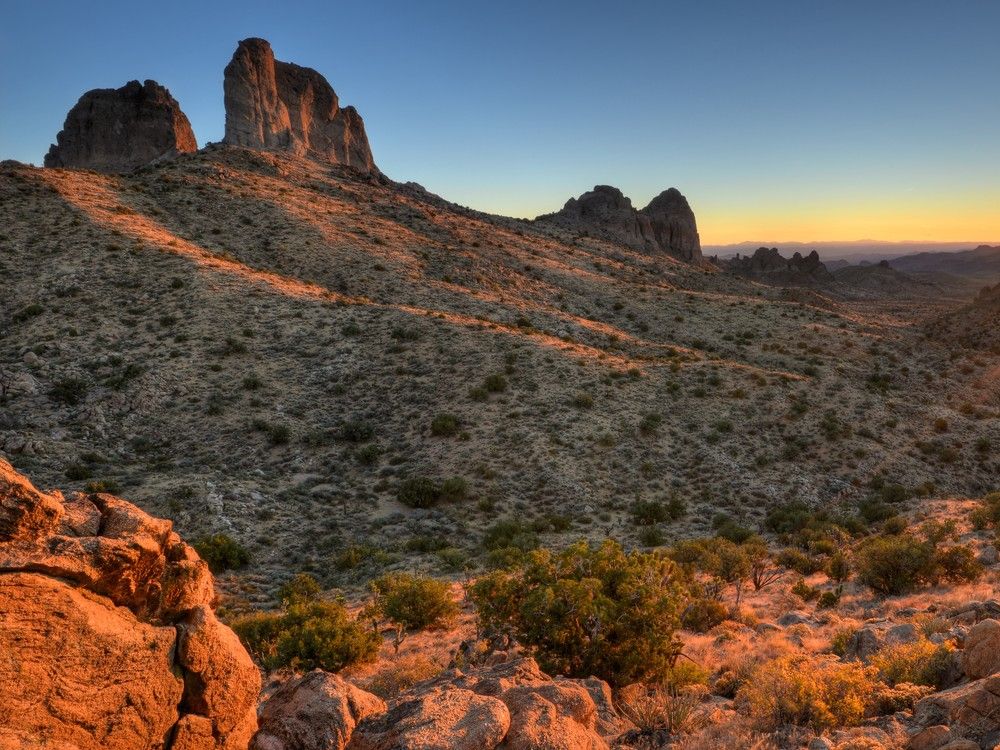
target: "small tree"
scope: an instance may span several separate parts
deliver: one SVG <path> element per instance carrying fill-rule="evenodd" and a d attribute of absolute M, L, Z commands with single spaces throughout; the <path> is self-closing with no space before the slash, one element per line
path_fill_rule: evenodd
<path fill-rule="evenodd" d="M 627 552 L 616 542 L 609 540 L 597 547 L 581 541 L 559 552 L 543 549 L 532 551 L 508 570 L 496 570 L 482 577 L 469 587 L 469 594 L 477 609 L 481 629 L 510 632 L 536 656 L 546 672 L 577 677 L 596 675 L 616 685 L 663 678 L 675 664 L 681 649 L 674 635 L 688 597 L 684 572 L 671 560 L 654 553 Z"/>
<path fill-rule="evenodd" d="M 394 648 L 397 652 L 408 631 L 445 627 L 457 616 L 458 608 L 450 593 L 450 588 L 447 582 L 423 576 L 415 576 L 405 573 L 390 573 L 370 582 L 369 587 L 373 595 L 363 612 L 362 616 L 370 620 L 377 629 L 380 622 L 387 621 L 394 629 Z"/>

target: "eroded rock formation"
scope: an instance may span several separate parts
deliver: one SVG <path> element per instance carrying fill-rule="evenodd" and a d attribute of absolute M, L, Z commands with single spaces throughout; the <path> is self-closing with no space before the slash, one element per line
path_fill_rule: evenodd
<path fill-rule="evenodd" d="M 643 209 L 637 211 L 619 189 L 605 185 L 597 185 L 593 190 L 568 200 L 563 209 L 556 213 L 538 217 L 538 221 L 554 223 L 566 228 L 591 234 L 637 249 L 653 253 L 665 253 L 687 262 L 701 262 L 702 256 L 695 216 L 686 198 L 675 188 L 670 188 L 656 197 Z"/>
<path fill-rule="evenodd" d="M 154 518 L 121 499 L 105 494 L 41 492 L 0 458 L 0 655 L 0 747 L 70 747 L 80 750 L 142 750 L 243 750 L 256 728 L 255 706 L 260 687 L 259 673 L 233 632 L 217 620 L 212 610 L 213 582 L 205 562 L 171 530 L 171 522 Z"/>
<path fill-rule="evenodd" d="M 313 69 L 275 60 L 270 44 L 263 39 L 251 38 L 240 42 L 224 74 L 224 88 L 226 119 L 224 143 L 252 148 L 284 150 L 349 166 L 365 172 L 376 171 L 362 118 L 353 107 L 340 107 L 336 93 L 323 76 Z"/>
<path fill-rule="evenodd" d="M 197 145 L 189 121 L 167 89 L 154 81 L 147 80 L 142 84 L 138 81 L 131 81 L 119 89 L 96 89 L 85 93 L 68 113 L 63 127 L 44 159 L 45 167 L 81 168 L 105 172 L 125 172 L 175 154 L 197 151 Z"/>
<path fill-rule="evenodd" d="M 718 261 L 721 266 L 737 275 L 771 284 L 805 285 L 807 286 L 828 284 L 833 281 L 833 275 L 828 271 L 815 250 L 804 256 L 797 252 L 787 259 L 781 255 L 777 248 L 759 247 L 752 256 L 742 256 L 738 254 L 730 260 Z"/>

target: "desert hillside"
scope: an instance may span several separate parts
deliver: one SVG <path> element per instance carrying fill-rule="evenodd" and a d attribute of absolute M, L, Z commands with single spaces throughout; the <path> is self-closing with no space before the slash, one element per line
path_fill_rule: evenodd
<path fill-rule="evenodd" d="M 584 537 L 650 544 L 710 532 L 726 519 L 755 529 L 770 506 L 794 500 L 817 506 L 855 505 L 881 484 L 901 484 L 908 494 L 980 495 L 995 485 L 996 366 L 984 353 L 926 337 L 922 323 L 950 304 L 889 299 L 856 303 L 817 291 L 775 288 L 563 227 L 484 215 L 446 202 L 419 187 L 293 155 L 216 146 L 122 175 L 5 164 L 0 172 L 3 409 L 0 413 L 0 447 L 41 485 L 120 489 L 152 512 L 171 518 L 188 538 L 225 532 L 252 551 L 245 584 L 263 600 L 289 575 L 302 569 L 343 587 L 405 562 L 437 572 L 456 573 L 484 556 L 484 530 L 509 518 L 548 543 Z M 677 511 L 650 530 L 634 523 L 636 503 L 672 501 Z"/>

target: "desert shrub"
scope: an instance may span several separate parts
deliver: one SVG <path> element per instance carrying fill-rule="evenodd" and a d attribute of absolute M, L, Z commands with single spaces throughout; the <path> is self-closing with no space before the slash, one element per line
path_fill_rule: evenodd
<path fill-rule="evenodd" d="M 655 547 L 662 546 L 666 540 L 662 531 L 657 526 L 647 526 L 642 528 L 638 534 L 638 539 L 640 544 L 646 547 Z"/>
<path fill-rule="evenodd" d="M 843 586 L 839 586 L 831 591 L 824 591 L 818 597 L 816 605 L 817 609 L 831 609 L 836 607 L 840 602 L 843 591 Z"/>
<path fill-rule="evenodd" d="M 510 630 L 538 659 L 543 669 L 552 673 L 579 677 L 595 675 L 617 685 L 663 677 L 677 661 L 680 645 L 673 637 L 688 596 L 683 573 L 671 560 L 655 554 L 636 551 L 626 553 L 618 543 L 609 540 L 597 547 L 581 541 L 561 551 L 537 550 L 528 554 L 522 563 L 507 571 L 494 571 L 478 579 L 468 590 L 484 630 Z"/>
<path fill-rule="evenodd" d="M 300 572 L 280 587 L 278 591 L 279 600 L 287 607 L 295 604 L 316 601 L 321 593 L 321 587 L 318 581 L 310 574 Z"/>
<path fill-rule="evenodd" d="M 912 710 L 915 703 L 921 699 L 934 692 L 934 688 L 926 685 L 918 685 L 906 682 L 901 682 L 896 685 L 889 685 L 881 682 L 875 686 L 875 691 L 871 698 L 871 714 L 882 716 L 896 713 L 902 711 Z"/>
<path fill-rule="evenodd" d="M 497 393 L 505 391 L 507 389 L 508 383 L 506 377 L 500 373 L 495 373 L 486 377 L 484 381 L 483 388 L 489 393 Z"/>
<path fill-rule="evenodd" d="M 80 481 L 88 479 L 93 476 L 92 470 L 86 465 L 80 462 L 75 462 L 68 465 L 64 471 L 64 476 L 71 481 Z"/>
<path fill-rule="evenodd" d="M 359 443 L 367 441 L 373 438 L 375 433 L 374 427 L 366 422 L 359 420 L 349 420 L 342 423 L 337 430 L 336 434 L 337 439 L 348 442 Z"/>
<path fill-rule="evenodd" d="M 693 632 L 704 633 L 719 625 L 727 619 L 729 610 L 723 603 L 717 600 L 702 597 L 690 601 L 682 613 L 681 620 L 682 627 Z"/>
<path fill-rule="evenodd" d="M 730 517 L 724 514 L 718 514 L 713 519 L 713 526 L 718 536 L 735 544 L 741 544 L 754 536 L 754 532 L 738 523 Z"/>
<path fill-rule="evenodd" d="M 946 687 L 951 673 L 953 660 L 951 647 L 946 644 L 935 644 L 925 638 L 909 643 L 886 646 L 876 653 L 871 659 L 871 666 L 877 670 L 879 678 L 892 686 L 902 683 L 908 683 L 930 686 L 939 689 Z"/>
<path fill-rule="evenodd" d="M 781 566 L 793 570 L 801 575 L 806 576 L 811 575 L 822 570 L 825 565 L 824 561 L 820 558 L 809 555 L 796 548 L 791 547 L 781 550 L 777 555 L 776 560 Z"/>
<path fill-rule="evenodd" d="M 980 530 L 988 528 L 994 528 L 1000 525 L 1000 492 L 995 492 L 987 495 L 980 500 L 980 507 L 974 510 L 970 517 L 974 527 Z"/>
<path fill-rule="evenodd" d="M 413 508 L 427 508 L 436 504 L 439 499 L 439 488 L 436 482 L 426 477 L 412 477 L 402 481 L 397 490 L 397 499 L 403 504 Z"/>
<path fill-rule="evenodd" d="M 800 578 L 791 588 L 791 593 L 799 597 L 805 602 L 810 602 L 818 599 L 821 594 L 820 589 L 808 585 L 805 580 Z"/>
<path fill-rule="evenodd" d="M 850 565 L 847 556 L 841 552 L 837 552 L 831 556 L 827 564 L 827 573 L 832 580 L 838 582 L 845 582 L 850 576 Z"/>
<path fill-rule="evenodd" d="M 920 584 L 929 580 L 934 574 L 934 551 L 933 546 L 910 535 L 903 534 L 888 536 L 877 536 L 862 542 L 855 554 L 855 565 L 858 580 L 877 593 L 885 595 L 897 595 L 910 592 Z"/>
<path fill-rule="evenodd" d="M 663 731 L 669 735 L 680 735 L 692 729 L 697 716 L 696 710 L 708 691 L 702 685 L 678 689 L 657 685 L 632 684 L 622 690 L 618 698 L 618 706 L 622 714 L 634 724 L 642 734 L 650 735 Z"/>
<path fill-rule="evenodd" d="M 435 416 L 431 423 L 431 434 L 435 436 L 446 437 L 451 437 L 458 433 L 460 426 L 460 422 L 457 416 L 445 413 Z"/>
<path fill-rule="evenodd" d="M 665 521 L 670 520 L 670 514 L 668 509 L 665 504 L 655 500 L 636 500 L 631 507 L 631 511 L 634 523 L 641 526 L 649 526 Z"/>
<path fill-rule="evenodd" d="M 461 477 L 451 477 L 442 481 L 438 489 L 438 498 L 443 501 L 448 502 L 453 502 L 465 499 L 468 495 L 468 481 Z"/>
<path fill-rule="evenodd" d="M 240 543 L 223 533 L 220 533 L 196 540 L 193 545 L 200 556 L 208 565 L 213 573 L 217 573 L 244 568 L 250 561 L 250 554 Z"/>
<path fill-rule="evenodd" d="M 54 382 L 49 391 L 49 396 L 54 400 L 61 403 L 72 406 L 78 404 L 86 395 L 88 388 L 87 382 L 82 379 L 74 377 L 66 377 Z"/>
<path fill-rule="evenodd" d="M 293 604 L 281 612 L 249 614 L 236 619 L 231 625 L 252 657 L 268 670 L 289 667 L 297 671 L 307 671 L 318 668 L 334 672 L 352 664 L 374 661 L 382 641 L 379 635 L 350 618 L 344 606 L 336 602 L 312 601 Z"/>
<path fill-rule="evenodd" d="M 858 503 L 858 512 L 860 516 L 866 523 L 871 524 L 879 523 L 888 520 L 896 515 L 896 511 L 892 507 L 885 503 L 875 499 L 866 499 Z"/>
<path fill-rule="evenodd" d="M 588 393 L 581 391 L 574 395 L 571 401 L 571 403 L 574 407 L 584 409 L 589 409 L 593 407 L 594 401 L 593 397 Z"/>
<path fill-rule="evenodd" d="M 366 615 L 373 620 L 383 619 L 409 630 L 443 627 L 453 620 L 459 610 L 451 595 L 449 583 L 424 576 L 416 576 L 406 573 L 389 573 L 368 583 L 373 596 L 366 609 Z"/>
<path fill-rule="evenodd" d="M 354 456 L 359 463 L 365 466 L 371 466 L 377 464 L 383 450 L 376 443 L 371 443 L 361 447 L 355 451 Z"/>
<path fill-rule="evenodd" d="M 483 546 L 488 550 L 495 550 L 511 548 L 526 552 L 536 549 L 539 545 L 538 537 L 535 531 L 528 525 L 516 519 L 503 519 L 496 522 L 486 529 L 483 539 Z"/>
<path fill-rule="evenodd" d="M 824 661 L 804 655 L 793 655 L 767 661 L 759 665 L 739 690 L 738 699 L 745 704 L 752 719 L 764 731 L 773 731 L 785 723 L 811 727 L 817 731 L 833 727 L 856 725 L 864 717 L 869 698 L 875 685 L 871 669 L 854 662 L 842 663 Z"/>
<path fill-rule="evenodd" d="M 978 580 L 984 572 L 984 566 L 976 557 L 972 550 L 966 547 L 956 546 L 936 551 L 934 555 L 934 563 L 936 576 L 945 580 L 956 583 L 969 583 Z"/>

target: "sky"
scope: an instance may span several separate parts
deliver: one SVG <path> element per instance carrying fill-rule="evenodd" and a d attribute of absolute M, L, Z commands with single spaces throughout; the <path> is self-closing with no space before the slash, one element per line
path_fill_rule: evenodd
<path fill-rule="evenodd" d="M 223 138 L 222 73 L 239 39 L 258 35 L 271 41 L 277 58 L 315 68 L 328 78 L 344 104 L 354 104 L 363 116 L 377 165 L 394 180 L 414 180 L 452 201 L 495 213 L 529 217 L 559 209 L 567 198 L 602 183 L 616 185 L 640 208 L 666 187 L 678 186 L 695 209 L 703 243 L 858 240 L 1000 241 L 1000 0 L 759 0 L 483 1 L 477 0 L 257 2 L 0 1 L 0 156 L 39 164 L 72 105 L 84 91 L 151 77 L 169 88 L 192 123 L 199 145 Z"/>

